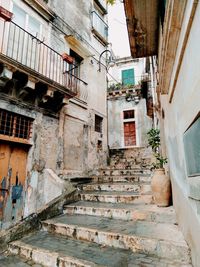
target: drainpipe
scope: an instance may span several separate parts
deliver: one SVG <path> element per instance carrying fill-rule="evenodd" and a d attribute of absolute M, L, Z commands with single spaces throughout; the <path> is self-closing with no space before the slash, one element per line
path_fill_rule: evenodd
<path fill-rule="evenodd" d="M 156 103 L 155 90 L 156 86 L 155 88 L 155 82 L 156 82 L 154 78 L 156 78 L 153 76 L 155 76 L 153 63 L 153 59 L 150 55 L 149 59 L 150 63 L 150 68 L 151 84 L 151 92 L 153 100 L 153 107 Z M 154 109 L 153 112 L 153 127 L 156 128 L 156 113 Z"/>

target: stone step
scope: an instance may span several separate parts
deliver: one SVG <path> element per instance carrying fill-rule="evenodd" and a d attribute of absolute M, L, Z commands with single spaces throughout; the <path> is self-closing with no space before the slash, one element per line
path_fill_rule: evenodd
<path fill-rule="evenodd" d="M 120 175 L 119 176 L 115 175 L 111 176 L 107 175 L 105 176 L 100 176 L 94 177 L 93 181 L 95 182 L 104 183 L 108 183 L 123 182 L 127 182 L 131 183 L 134 182 L 143 183 L 147 183 L 151 182 L 151 176 L 146 176 L 138 175 L 140 176 L 134 175 L 128 175 L 124 176 Z"/>
<path fill-rule="evenodd" d="M 50 267 L 68 267 L 66 266 L 75 267 L 103 267 L 107 266 L 118 267 L 124 267 L 128 266 L 128 259 L 131 253 L 127 250 L 103 246 L 93 243 L 86 242 L 74 239 L 68 238 L 42 231 L 41 231 L 21 239 L 20 241 L 16 241 L 9 244 L 9 249 L 10 253 L 23 257 L 35 263 Z M 7 265 L 3 266 L 7 267 Z"/>
<path fill-rule="evenodd" d="M 145 205 L 137 204 L 139 205 L 128 204 L 124 204 L 116 203 L 118 204 L 108 203 L 93 202 L 85 201 L 81 201 L 64 206 L 64 213 L 72 215 L 74 214 L 85 215 L 97 216 L 104 217 L 112 219 L 131 220 L 142 220 L 156 222 L 169 223 L 176 224 L 176 219 L 175 212 L 173 207 L 164 208 L 158 207 L 155 205 Z"/>
<path fill-rule="evenodd" d="M 146 255 L 148 254 L 133 253 L 129 250 L 119 249 L 107 247 L 93 243 L 90 244 L 87 242 L 75 240 L 68 238 L 51 234 L 46 232 L 41 232 L 34 234 L 23 240 L 11 243 L 9 247 L 10 251 L 18 255 L 12 255 L 0 256 L 0 267 L 40 267 L 44 266 L 53 267 L 92 267 L 96 266 L 121 267 L 165 267 L 169 266 L 184 267 L 193 267 L 189 264 L 185 265 L 179 260 L 163 259 Z M 21 255 L 21 257 L 17 256 Z"/>
<path fill-rule="evenodd" d="M 116 169 L 104 169 L 99 171 L 98 175 L 102 175 L 104 176 L 109 175 L 107 176 L 115 175 L 119 176 L 120 175 L 128 175 L 145 176 L 151 176 L 151 173 L 153 173 L 149 170 L 145 170 L 138 168 L 139 169 L 134 168 L 136 169 L 118 169 L 114 168 Z"/>
<path fill-rule="evenodd" d="M 151 192 L 151 184 L 149 183 L 137 183 L 139 182 L 133 183 L 126 183 L 120 182 L 118 183 L 92 183 L 78 186 L 81 190 L 88 191 L 124 191 L 140 193 L 147 193 Z"/>
<path fill-rule="evenodd" d="M 85 192 L 83 191 L 79 193 L 80 197 L 81 200 L 88 201 L 104 202 L 109 203 L 137 203 L 135 204 L 142 203 L 151 204 L 152 202 L 152 195 L 150 194 L 140 194 L 132 192 L 124 192 L 104 191 L 97 191 Z"/>
<path fill-rule="evenodd" d="M 176 225 L 160 223 L 137 221 L 127 221 L 111 219 L 85 215 L 62 215 L 58 217 L 50 220 L 45 220 L 42 224 L 44 230 L 74 238 L 78 240 L 83 240 L 117 248 L 129 249 L 137 253 L 142 253 L 163 258 L 167 258 L 175 260 L 181 260 L 185 262 L 190 262 L 190 255 L 188 247 L 181 233 Z"/>
<path fill-rule="evenodd" d="M 151 158 L 142 159 L 141 161 L 141 159 L 139 160 L 135 158 L 121 158 L 116 160 L 114 159 L 110 159 L 109 166 L 124 166 L 126 165 L 131 166 L 129 165 L 136 167 L 142 167 L 146 168 L 151 164 L 152 160 Z"/>
<path fill-rule="evenodd" d="M 35 265 L 34 266 L 34 262 L 24 257 L 21 257 L 13 255 L 5 254 L 7 255 L 1 255 L 0 258 L 0 267 L 43 267 L 43 266 L 39 264 Z"/>

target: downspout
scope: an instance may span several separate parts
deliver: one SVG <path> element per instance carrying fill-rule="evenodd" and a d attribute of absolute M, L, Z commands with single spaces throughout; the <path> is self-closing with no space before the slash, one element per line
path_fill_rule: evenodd
<path fill-rule="evenodd" d="M 151 92 L 153 100 L 153 108 L 156 104 L 155 89 L 155 82 L 154 75 L 155 75 L 154 71 L 153 60 L 151 56 L 149 58 L 150 65 L 150 69 L 151 83 Z M 153 127 L 156 128 L 156 112 L 154 108 L 153 109 Z"/>

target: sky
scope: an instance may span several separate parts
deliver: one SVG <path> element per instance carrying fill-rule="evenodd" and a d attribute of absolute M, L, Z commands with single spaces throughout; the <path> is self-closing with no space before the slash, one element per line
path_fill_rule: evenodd
<path fill-rule="evenodd" d="M 109 34 L 109 40 L 112 44 L 112 49 L 116 57 L 119 56 L 119 57 L 123 57 L 130 56 L 129 42 L 128 37 L 126 22 L 123 3 L 120 2 L 120 0 L 117 0 L 115 4 L 112 6 L 109 5 L 108 10 L 108 14 Z"/>

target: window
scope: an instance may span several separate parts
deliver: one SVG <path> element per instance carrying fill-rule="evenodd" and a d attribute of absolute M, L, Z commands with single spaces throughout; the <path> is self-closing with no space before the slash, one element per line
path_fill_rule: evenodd
<path fill-rule="evenodd" d="M 183 138 L 186 162 L 188 176 L 193 176 L 200 175 L 200 116 L 198 116 L 198 117 L 185 133 Z"/>
<path fill-rule="evenodd" d="M 29 140 L 31 136 L 32 128 L 32 119 L 31 119 L 27 117 L 10 112 L 3 110 L 0 109 L 0 135 L 8 136 L 10 137 L 24 139 Z"/>
<path fill-rule="evenodd" d="M 95 131 L 101 133 L 102 133 L 102 130 L 103 118 L 97 115 L 95 115 Z"/>
<path fill-rule="evenodd" d="M 71 49 L 70 50 L 70 56 L 74 58 L 74 64 L 72 64 L 69 66 L 70 70 L 70 73 L 77 77 L 80 77 L 80 67 L 81 63 L 83 60 L 84 59 Z"/>
<path fill-rule="evenodd" d="M 133 110 L 127 110 L 129 111 L 124 111 L 123 113 L 124 117 L 123 115 L 124 119 L 131 119 L 135 118 L 135 111 Z"/>
<path fill-rule="evenodd" d="M 28 14 L 22 9 L 16 5 L 14 3 L 13 8 L 13 14 L 14 14 L 13 18 L 13 22 L 14 22 L 22 28 L 26 30 L 30 33 L 36 37 L 40 38 L 40 25 L 39 21 L 34 18 Z"/>
<path fill-rule="evenodd" d="M 39 64 L 39 49 L 37 40 L 33 37 L 41 38 L 41 25 L 39 21 L 32 17 L 28 14 L 21 8 L 14 4 L 13 7 L 13 15 L 14 13 L 13 20 L 14 24 L 10 24 L 8 42 L 8 46 L 7 55 L 13 59 L 19 61 L 23 64 L 33 68 Z M 28 31 L 31 35 L 27 34 Z M 20 26 L 21 28 L 17 27 Z"/>
<path fill-rule="evenodd" d="M 127 85 L 133 85 L 135 84 L 135 80 L 134 69 L 128 69 L 126 70 L 122 70 L 122 84 L 126 86 Z"/>
<path fill-rule="evenodd" d="M 94 6 L 96 4 L 99 8 L 101 11 L 102 12 L 104 13 L 102 14 L 107 14 L 107 10 L 106 1 L 104 0 L 94 0 Z"/>
<path fill-rule="evenodd" d="M 104 42 L 107 42 L 108 34 L 108 26 L 100 15 L 95 11 L 93 11 L 92 14 L 92 27 L 95 34 L 96 35 Z"/>

